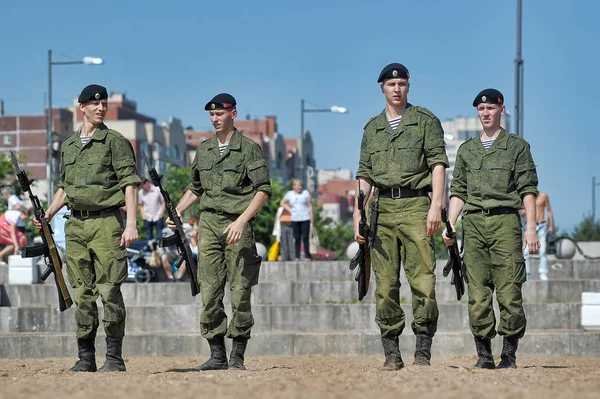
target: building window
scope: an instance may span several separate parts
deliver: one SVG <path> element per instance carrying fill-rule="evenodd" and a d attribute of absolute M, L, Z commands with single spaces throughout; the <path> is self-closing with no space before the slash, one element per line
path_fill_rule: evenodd
<path fill-rule="evenodd" d="M 6 145 L 12 145 L 12 136 L 7 134 L 3 136 L 3 144 Z"/>

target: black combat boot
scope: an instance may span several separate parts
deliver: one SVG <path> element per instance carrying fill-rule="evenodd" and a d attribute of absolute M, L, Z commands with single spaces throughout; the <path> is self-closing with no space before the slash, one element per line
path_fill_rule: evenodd
<path fill-rule="evenodd" d="M 504 337 L 503 342 L 503 346 L 501 354 L 501 360 L 497 366 L 497 368 L 502 369 L 517 369 L 516 360 L 516 353 L 518 346 L 518 338 L 514 338 Z"/>
<path fill-rule="evenodd" d="M 474 367 L 485 369 L 494 369 L 495 367 L 494 360 L 492 352 L 491 344 L 491 340 L 486 338 L 482 338 L 474 337 L 475 344 L 477 353 L 479 357 Z"/>
<path fill-rule="evenodd" d="M 122 357 L 122 349 L 123 337 L 108 337 L 107 335 L 106 340 L 107 347 L 106 360 L 104 364 L 97 372 L 109 372 L 126 371 L 125 363 Z"/>
<path fill-rule="evenodd" d="M 416 344 L 414 356 L 414 361 L 413 365 L 424 366 L 430 366 L 432 338 L 426 334 L 416 334 Z"/>
<path fill-rule="evenodd" d="M 244 365 L 244 355 L 246 350 L 248 339 L 233 339 L 232 348 L 229 361 L 229 370 L 246 370 L 246 367 Z"/>
<path fill-rule="evenodd" d="M 78 354 L 79 360 L 69 370 L 73 372 L 97 372 L 97 367 L 95 357 L 95 338 L 89 338 L 85 339 L 77 339 L 78 347 Z"/>
<path fill-rule="evenodd" d="M 211 357 L 206 362 L 199 366 L 198 370 L 202 371 L 211 370 L 224 370 L 228 369 L 228 365 L 225 345 L 224 341 L 224 337 L 219 337 L 208 340 L 210 348 L 211 353 Z"/>
<path fill-rule="evenodd" d="M 386 338 L 382 337 L 382 343 L 384 351 L 385 357 L 385 361 L 383 365 L 378 369 L 384 371 L 393 371 L 398 370 L 404 367 L 404 364 L 400 353 L 398 337 L 390 338 Z"/>

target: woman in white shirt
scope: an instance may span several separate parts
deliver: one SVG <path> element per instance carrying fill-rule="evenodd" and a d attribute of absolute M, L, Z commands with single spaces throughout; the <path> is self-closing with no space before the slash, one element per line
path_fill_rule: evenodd
<path fill-rule="evenodd" d="M 295 260 L 298 261 L 300 257 L 300 242 L 304 243 L 305 260 L 311 260 L 309 248 L 309 239 L 310 225 L 313 219 L 313 213 L 310 193 L 306 190 L 303 190 L 303 185 L 302 181 L 294 178 L 292 188 L 284 197 L 279 204 L 291 214 L 291 218 L 295 244 Z"/>

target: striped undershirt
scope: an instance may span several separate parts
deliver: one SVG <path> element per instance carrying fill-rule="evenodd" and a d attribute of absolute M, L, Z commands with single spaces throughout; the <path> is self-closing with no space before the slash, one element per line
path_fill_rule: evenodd
<path fill-rule="evenodd" d="M 492 140 L 483 140 L 481 141 L 483 146 L 486 151 L 491 147 L 494 142 L 494 139 L 490 139 Z"/>
<path fill-rule="evenodd" d="M 229 145 L 219 145 L 219 152 L 220 156 L 224 156 L 223 155 L 225 151 L 228 146 Z"/>
<path fill-rule="evenodd" d="M 83 146 L 85 146 L 90 140 L 92 136 L 80 136 L 81 141 Z"/>
<path fill-rule="evenodd" d="M 399 116 L 399 117 L 388 121 L 393 131 L 394 130 L 398 127 L 402 119 L 402 116 Z"/>

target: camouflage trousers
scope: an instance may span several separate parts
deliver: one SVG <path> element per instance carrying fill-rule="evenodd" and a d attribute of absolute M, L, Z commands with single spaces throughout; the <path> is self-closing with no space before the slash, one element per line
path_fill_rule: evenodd
<path fill-rule="evenodd" d="M 72 217 L 65 223 L 66 245 L 66 256 L 68 279 L 74 291 L 73 298 L 76 305 L 75 315 L 76 325 L 76 335 L 78 339 L 94 338 L 99 325 L 98 316 L 97 300 L 100 295 L 104 308 L 103 323 L 106 335 L 112 337 L 123 337 L 125 333 L 125 325 L 126 311 L 121 290 L 121 285 L 127 277 L 127 250 L 119 245 L 122 233 L 122 219 L 119 212 L 98 217 L 83 219 Z"/>
<path fill-rule="evenodd" d="M 383 198 L 379 199 L 379 213 L 377 233 L 371 251 L 371 260 L 376 282 L 376 322 L 380 329 L 382 337 L 396 337 L 403 332 L 405 325 L 405 315 L 400 305 L 400 265 L 402 261 L 412 294 L 412 306 L 414 318 L 411 328 L 415 334 L 426 334 L 433 337 L 437 329 L 438 311 L 435 293 L 436 278 L 434 273 L 435 267 L 435 256 L 432 237 L 426 237 L 426 223 L 430 202 L 428 197 L 418 197 L 416 198 L 394 199 Z"/>
<path fill-rule="evenodd" d="M 474 336 L 480 338 L 493 338 L 496 334 L 496 320 L 492 302 L 495 289 L 500 312 L 498 331 L 500 335 L 518 338 L 523 337 L 526 329 L 526 320 L 522 300 L 522 285 L 526 280 L 526 272 L 522 248 L 521 221 L 517 211 L 513 214 L 485 216 L 480 213 L 471 213 L 463 216 L 464 244 L 464 258 L 468 283 L 468 308 L 470 327 Z"/>
<path fill-rule="evenodd" d="M 254 320 L 251 309 L 251 288 L 258 283 L 261 259 L 256 250 L 253 227 L 251 223 L 247 223 L 243 231 L 241 240 L 233 244 L 227 244 L 224 232 L 227 226 L 239 216 L 228 214 L 219 214 L 209 211 L 203 211 L 200 216 L 199 224 L 198 265 L 198 276 L 203 305 L 200 320 L 201 333 L 204 338 L 209 339 L 226 335 L 230 338 L 249 339 Z M 223 301 L 226 281 L 229 280 L 231 296 L 232 318 L 228 328 Z"/>

